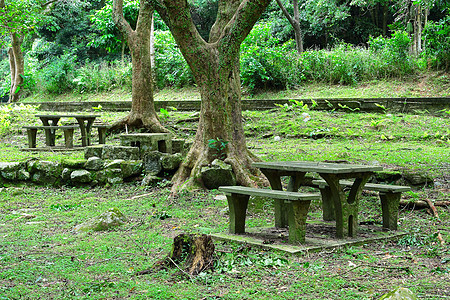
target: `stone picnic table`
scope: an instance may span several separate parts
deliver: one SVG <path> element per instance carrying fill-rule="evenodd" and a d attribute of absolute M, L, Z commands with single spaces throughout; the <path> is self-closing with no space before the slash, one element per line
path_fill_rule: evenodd
<path fill-rule="evenodd" d="M 59 120 L 63 118 L 75 118 L 77 122 L 80 129 L 81 134 L 82 146 L 85 147 L 91 145 L 91 140 L 90 142 L 91 134 L 91 130 L 95 119 L 101 115 L 94 115 L 72 114 L 38 114 L 34 116 L 39 118 L 43 123 L 44 127 L 49 126 L 46 128 L 44 128 L 46 132 L 46 144 L 49 146 L 55 146 L 55 131 L 54 127 L 58 126 Z"/>
<path fill-rule="evenodd" d="M 282 190 L 281 176 L 290 176 L 287 191 L 296 192 L 302 184 L 305 174 L 309 172 L 317 173 L 325 180 L 329 187 L 330 197 L 322 198 L 323 204 L 323 212 L 324 220 L 332 220 L 335 216 L 336 222 L 336 234 L 337 238 L 355 237 L 358 230 L 359 199 L 363 188 L 366 183 L 375 172 L 384 169 L 380 166 L 374 166 L 350 164 L 299 161 L 279 161 L 275 162 L 257 162 L 252 165 L 258 167 L 268 179 L 273 190 Z M 275 227 L 284 227 L 288 226 L 288 213 L 291 209 L 290 204 L 283 201 L 275 200 Z M 343 188 L 339 181 L 343 179 L 354 179 L 349 192 L 347 196 Z"/>

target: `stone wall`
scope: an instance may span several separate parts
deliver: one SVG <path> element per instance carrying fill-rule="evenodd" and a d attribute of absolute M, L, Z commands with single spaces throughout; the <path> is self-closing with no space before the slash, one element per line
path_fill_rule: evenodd
<path fill-rule="evenodd" d="M 352 109 L 360 109 L 357 111 L 374 111 L 383 112 L 382 106 L 386 109 L 393 112 L 413 113 L 418 110 L 426 110 L 430 112 L 435 112 L 444 109 L 450 109 L 450 97 L 432 98 L 339 98 L 303 99 L 295 99 L 311 106 L 313 99 L 317 105 L 316 109 L 325 110 L 338 109 L 345 109 L 344 107 L 348 107 Z M 58 111 L 74 111 L 78 112 L 85 111 L 93 111 L 92 107 L 101 106 L 103 111 L 130 111 L 131 107 L 131 101 L 100 101 L 98 102 L 52 102 L 30 103 L 23 103 L 26 104 L 35 105 L 39 104 L 41 110 Z M 277 108 L 276 104 L 280 105 L 292 103 L 289 99 L 278 99 L 276 100 L 264 99 L 258 100 L 242 100 L 242 106 L 243 110 L 265 110 Z M 181 101 L 155 101 L 155 107 L 158 111 L 162 108 L 174 107 L 178 110 L 183 111 L 200 111 L 201 100 L 183 100 Z"/>
<path fill-rule="evenodd" d="M 156 151 L 150 152 L 142 159 L 137 155 L 133 155 L 134 151 L 138 153 L 138 148 L 128 147 L 107 147 L 103 154 L 102 148 L 96 147 L 86 149 L 85 159 L 81 160 L 69 160 L 65 159 L 60 162 L 56 162 L 31 159 L 20 162 L 0 162 L 0 186 L 21 183 L 33 183 L 37 184 L 58 186 L 63 185 L 75 186 L 84 185 L 109 185 L 122 183 L 125 181 L 138 180 L 149 183 L 161 180 L 166 176 L 173 174 L 178 168 L 183 158 L 180 153 L 173 154 L 161 153 Z M 147 176 L 152 176 L 151 179 L 144 180 Z"/>

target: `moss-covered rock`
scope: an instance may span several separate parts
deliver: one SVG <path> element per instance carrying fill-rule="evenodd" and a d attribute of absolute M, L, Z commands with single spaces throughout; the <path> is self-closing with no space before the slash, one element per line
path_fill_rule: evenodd
<path fill-rule="evenodd" d="M 127 222 L 127 219 L 123 213 L 117 208 L 112 208 L 98 216 L 91 219 L 84 223 L 80 224 L 75 227 L 75 231 L 79 232 L 94 231 L 105 231 L 115 227 L 121 226 Z"/>
<path fill-rule="evenodd" d="M 61 166 L 62 168 L 77 169 L 82 169 L 86 162 L 86 160 L 65 159 L 62 159 L 61 162 Z"/>
<path fill-rule="evenodd" d="M 408 289 L 403 287 L 399 287 L 394 290 L 389 292 L 382 296 L 379 300 L 416 300 L 418 299 L 416 295 Z"/>

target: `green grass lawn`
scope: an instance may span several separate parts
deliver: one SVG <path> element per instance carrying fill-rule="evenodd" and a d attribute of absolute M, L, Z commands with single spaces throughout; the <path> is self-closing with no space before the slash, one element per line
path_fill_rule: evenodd
<path fill-rule="evenodd" d="M 0 299 L 377 299 L 389 290 L 401 286 L 409 288 L 421 298 L 430 299 L 450 298 L 450 248 L 450 213 L 447 207 L 437 207 L 438 219 L 425 210 L 402 208 L 399 214 L 399 228 L 408 234 L 398 241 L 388 241 L 293 256 L 232 243 L 216 242 L 216 256 L 215 269 L 193 277 L 186 276 L 177 269 L 156 270 L 147 275 L 135 276 L 135 272 L 150 268 L 169 253 L 174 236 L 181 233 L 210 233 L 227 231 L 228 218 L 226 201 L 216 197 L 217 191 L 184 192 L 173 199 L 169 198 L 169 186 L 167 182 L 151 187 L 141 187 L 138 182 L 106 187 L 81 188 L 22 185 L 0 188 Z M 265 112 L 244 112 L 245 129 L 249 148 L 263 160 L 340 160 L 356 163 L 378 164 L 389 170 L 422 170 L 443 184 L 435 188 L 423 188 L 404 194 L 403 200 L 448 200 L 450 180 L 450 123 L 448 114 L 433 116 L 426 114 L 391 114 L 331 112 L 307 110 L 296 107 L 285 107 Z M 27 140 L 22 125 L 37 123 L 34 107 L 23 107 L 0 112 L 0 162 L 24 160 L 32 157 L 57 161 L 66 158 L 83 159 L 83 152 L 23 152 Z M 103 232 L 75 233 L 75 226 L 111 208 L 118 207 L 129 220 L 126 224 L 114 230 Z M 192 112 L 171 111 L 162 122 L 179 137 L 192 141 L 197 126 L 196 122 L 176 122 L 191 116 Z M 273 224 L 273 207 L 270 201 L 254 200 L 249 204 L 248 226 L 255 227 Z M 360 221 L 381 223 L 381 210 L 378 197 L 370 192 L 362 196 Z M 125 113 L 100 112 L 102 121 L 110 123 L 123 117 Z M 311 220 L 321 215 L 320 203 L 314 202 L 307 217 Z M 118 136 L 109 135 L 106 143 L 119 144 Z M 59 136 L 57 142 L 62 143 L 63 137 Z"/>

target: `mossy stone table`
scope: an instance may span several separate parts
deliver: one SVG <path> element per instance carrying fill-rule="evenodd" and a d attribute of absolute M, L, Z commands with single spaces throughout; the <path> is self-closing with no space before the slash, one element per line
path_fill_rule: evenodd
<path fill-rule="evenodd" d="M 82 146 L 85 147 L 90 145 L 91 130 L 94 120 L 100 115 L 92 115 L 70 114 L 53 114 L 49 115 L 45 114 L 39 114 L 35 116 L 40 118 L 44 126 L 47 126 L 46 133 L 46 142 L 47 146 L 55 146 L 55 129 L 50 128 L 58 125 L 58 123 L 61 118 L 75 118 L 77 122 L 80 129 L 81 134 Z"/>
<path fill-rule="evenodd" d="M 375 171 L 382 171 L 382 166 L 374 166 L 350 164 L 331 163 L 296 161 L 279 161 L 275 162 L 260 162 L 252 164 L 256 167 L 260 168 L 269 181 L 273 190 L 282 190 L 281 177 L 286 176 L 290 177 L 287 191 L 298 191 L 303 181 L 305 174 L 309 172 L 314 172 L 319 174 L 328 184 L 330 191 L 330 198 L 333 200 L 331 204 L 323 201 L 324 220 L 329 213 L 331 215 L 334 209 L 336 221 L 336 234 L 337 238 L 356 237 L 358 226 L 359 199 L 363 187 Z M 282 201 L 275 201 L 275 223 L 276 227 L 286 227 L 288 224 L 287 212 L 291 209 Z M 342 179 L 354 179 L 353 183 L 347 196 L 339 181 Z"/>

